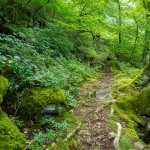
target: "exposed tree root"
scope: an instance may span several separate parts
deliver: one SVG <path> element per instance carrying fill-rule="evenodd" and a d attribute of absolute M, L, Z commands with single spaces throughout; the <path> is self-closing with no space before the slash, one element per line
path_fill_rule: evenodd
<path fill-rule="evenodd" d="M 118 127 L 116 136 L 114 140 L 114 146 L 115 150 L 119 150 L 119 142 L 121 134 L 122 127 L 120 123 L 118 121 L 117 123 L 117 127 Z"/>

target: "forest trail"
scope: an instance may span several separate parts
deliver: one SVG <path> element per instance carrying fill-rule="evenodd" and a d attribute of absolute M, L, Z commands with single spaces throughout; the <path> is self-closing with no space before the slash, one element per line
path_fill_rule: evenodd
<path fill-rule="evenodd" d="M 74 113 L 80 118 L 82 118 L 82 124 L 80 129 L 75 138 L 77 142 L 77 150 L 114 150 L 113 142 L 113 138 L 112 137 L 111 139 L 109 134 L 113 131 L 107 122 L 109 119 L 108 115 L 111 114 L 111 108 L 108 106 L 115 101 L 112 97 L 110 90 L 111 82 L 111 74 L 104 74 L 101 78 L 96 81 L 90 82 L 84 85 L 85 86 L 81 88 L 80 94 L 77 100 L 80 106 L 74 109 Z"/>

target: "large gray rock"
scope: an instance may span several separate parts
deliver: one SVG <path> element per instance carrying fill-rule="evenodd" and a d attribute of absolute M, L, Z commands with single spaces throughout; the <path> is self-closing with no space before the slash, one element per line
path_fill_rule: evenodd
<path fill-rule="evenodd" d="M 47 105 L 42 111 L 41 110 L 42 114 L 58 114 L 62 112 L 66 112 L 67 110 L 65 106 L 60 104 L 51 104 Z"/>

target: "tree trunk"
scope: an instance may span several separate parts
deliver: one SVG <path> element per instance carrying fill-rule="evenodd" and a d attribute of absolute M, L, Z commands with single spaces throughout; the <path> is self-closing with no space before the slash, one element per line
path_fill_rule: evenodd
<path fill-rule="evenodd" d="M 118 5 L 119 17 L 119 28 L 118 41 L 119 46 L 121 46 L 122 42 L 122 31 L 121 33 L 122 27 L 122 23 L 121 19 L 122 21 L 121 14 L 121 7 L 120 2 L 121 1 L 117 0 Z"/>
<path fill-rule="evenodd" d="M 138 23 L 135 16 L 134 17 L 134 18 L 136 26 L 136 31 L 135 40 L 132 50 L 130 58 L 130 63 L 132 60 L 133 58 L 134 60 L 134 53 L 135 51 L 138 38 L 139 30 Z"/>

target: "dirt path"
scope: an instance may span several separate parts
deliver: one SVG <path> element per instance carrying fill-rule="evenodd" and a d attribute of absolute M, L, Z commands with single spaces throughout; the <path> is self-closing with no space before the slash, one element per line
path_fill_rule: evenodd
<path fill-rule="evenodd" d="M 98 80 L 87 84 L 82 88 L 78 99 L 79 107 L 75 108 L 74 111 L 77 116 L 83 120 L 82 125 L 79 131 L 76 136 L 77 146 L 76 150 L 114 150 L 113 141 L 113 139 L 109 137 L 109 133 L 113 131 L 112 130 L 110 126 L 109 126 L 107 122 L 109 119 L 108 115 L 112 112 L 111 111 L 110 106 L 109 108 L 110 103 L 114 102 L 110 92 L 111 79 L 110 74 L 105 75 Z"/>

